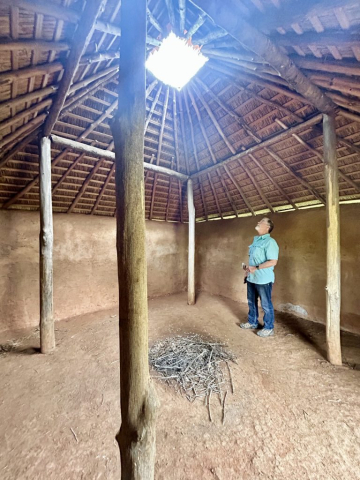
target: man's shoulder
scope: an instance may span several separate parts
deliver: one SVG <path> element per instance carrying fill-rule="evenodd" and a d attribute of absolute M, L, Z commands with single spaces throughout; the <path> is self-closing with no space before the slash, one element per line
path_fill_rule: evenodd
<path fill-rule="evenodd" d="M 278 245 L 276 241 L 273 237 L 268 237 L 268 245 L 275 246 L 279 247 L 278 246 Z"/>

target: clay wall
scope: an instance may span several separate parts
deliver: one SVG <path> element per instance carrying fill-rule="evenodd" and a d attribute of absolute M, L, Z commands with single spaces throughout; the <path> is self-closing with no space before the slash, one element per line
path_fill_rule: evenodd
<path fill-rule="evenodd" d="M 115 219 L 106 217 L 78 215 L 54 214 L 54 316 L 58 320 L 92 311 L 110 308 L 116 305 L 118 300 L 115 237 Z M 37 325 L 39 313 L 39 255 L 38 251 L 39 225 L 39 214 L 35 212 L 0 211 L 0 330 L 14 330 Z M 185 290 L 187 283 L 187 225 L 146 221 L 148 273 L 148 295 L 152 297 L 169 294 Z"/>
<path fill-rule="evenodd" d="M 273 294 L 275 309 L 291 312 L 302 317 L 324 323 L 326 316 L 325 294 L 326 278 L 326 216 L 324 207 L 296 212 L 280 213 L 271 216 L 275 224 L 272 235 L 278 242 L 280 249 L 280 257 L 275 272 L 276 277 Z M 248 263 L 248 247 L 256 234 L 254 228 L 259 218 L 246 217 L 237 219 L 205 222 L 196 225 L 197 263 L 197 288 L 215 295 L 221 295 L 242 302 L 246 302 L 246 290 L 241 269 L 241 262 Z M 343 329 L 360 333 L 360 240 L 360 205 L 341 205 L 342 314 L 341 320 Z"/>

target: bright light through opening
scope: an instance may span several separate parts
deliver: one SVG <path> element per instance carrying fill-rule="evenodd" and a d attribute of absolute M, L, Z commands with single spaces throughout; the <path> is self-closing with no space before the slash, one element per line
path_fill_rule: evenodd
<path fill-rule="evenodd" d="M 191 78 L 201 69 L 208 59 L 202 54 L 198 48 L 188 44 L 188 40 L 177 37 L 172 31 L 167 38 L 163 40 L 159 48 L 150 54 L 146 62 L 146 68 L 154 74 L 154 76 L 164 83 L 173 87 L 179 90 L 188 83 Z"/>

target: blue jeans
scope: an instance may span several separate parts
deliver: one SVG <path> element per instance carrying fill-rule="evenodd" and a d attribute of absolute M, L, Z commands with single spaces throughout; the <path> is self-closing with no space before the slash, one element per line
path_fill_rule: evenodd
<path fill-rule="evenodd" d="M 273 283 L 263 284 L 265 285 L 247 282 L 247 296 L 249 308 L 248 322 L 253 325 L 257 325 L 259 317 L 258 304 L 259 296 L 261 301 L 261 306 L 264 312 L 264 328 L 269 329 L 274 329 L 274 309 L 272 303 L 271 296 Z"/>

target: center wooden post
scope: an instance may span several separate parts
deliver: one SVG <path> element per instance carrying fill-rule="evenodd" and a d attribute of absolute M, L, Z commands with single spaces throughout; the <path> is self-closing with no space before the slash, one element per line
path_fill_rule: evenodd
<path fill-rule="evenodd" d="M 147 270 L 145 244 L 144 170 L 143 164 L 144 128 L 146 106 L 145 91 L 146 0 L 123 0 L 121 6 L 121 33 L 120 45 L 121 57 L 119 83 L 119 110 L 112 124 L 112 130 L 115 144 L 117 243 L 119 294 L 120 366 L 120 395 L 122 424 L 116 438 L 120 448 L 122 480 L 152 480 L 154 476 L 155 450 L 155 427 L 157 400 L 149 375 L 148 356 L 148 315 L 147 292 Z"/>
<path fill-rule="evenodd" d="M 189 217 L 188 240 L 188 305 L 195 305 L 195 212 L 193 194 L 193 184 L 190 178 L 187 183 L 187 189 L 188 211 Z"/>
<path fill-rule="evenodd" d="M 327 275 L 326 298 L 326 329 L 327 353 L 329 362 L 335 365 L 342 365 L 340 333 L 341 282 L 340 234 L 339 192 L 338 177 L 338 166 L 336 148 L 336 140 L 335 117 L 324 114 L 323 119 L 324 157 L 325 169 L 326 197 L 327 237 Z"/>

